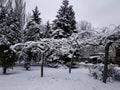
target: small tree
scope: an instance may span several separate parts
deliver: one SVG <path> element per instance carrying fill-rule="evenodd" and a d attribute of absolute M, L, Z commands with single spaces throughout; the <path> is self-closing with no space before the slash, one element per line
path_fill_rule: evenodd
<path fill-rule="evenodd" d="M 40 13 L 39 12 L 37 6 L 34 11 L 33 9 L 33 14 L 30 21 L 27 23 L 25 33 L 24 31 L 25 37 L 25 41 L 35 41 L 40 40 L 41 36 L 42 38 L 40 28 L 41 18 L 39 18 Z"/>
<path fill-rule="evenodd" d="M 16 61 L 16 54 L 10 49 L 8 45 L 0 45 L 0 61 L 3 68 L 3 74 L 6 74 L 7 73 L 7 69 L 14 66 Z"/>
<path fill-rule="evenodd" d="M 53 26 L 55 30 L 58 29 L 63 29 L 65 32 L 65 37 L 67 37 L 71 35 L 72 33 L 72 31 L 73 33 L 76 28 L 75 13 L 73 10 L 73 6 L 71 5 L 69 5 L 69 1 L 67 0 L 63 0 L 63 3 L 61 4 L 63 4 L 60 9 L 59 8 L 58 15 L 56 17 L 58 18 L 53 21 L 54 22 L 54 26 Z"/>
<path fill-rule="evenodd" d="M 46 31 L 45 34 L 45 38 L 50 38 L 51 34 L 52 34 L 51 27 L 49 22 L 48 20 L 45 26 Z"/>
<path fill-rule="evenodd" d="M 37 24 L 33 21 L 29 21 L 26 27 L 26 29 L 24 33 L 25 35 L 25 41 L 33 41 L 40 40 L 40 30 L 38 24 Z"/>
<path fill-rule="evenodd" d="M 32 53 L 30 48 L 26 50 L 27 59 L 26 57 L 25 61 L 24 66 L 26 69 L 26 70 L 30 70 L 29 69 L 31 65 L 32 57 Z"/>
<path fill-rule="evenodd" d="M 6 7 L 0 6 L 0 61 L 2 65 L 3 69 L 3 74 L 6 74 L 6 70 L 14 65 L 16 60 L 16 56 L 14 52 L 9 48 L 10 46 L 11 45 L 12 45 L 19 42 L 21 39 L 19 35 L 20 35 L 20 32 L 18 26 L 19 28 L 19 24 L 18 19 L 17 20 L 14 16 L 14 13 L 12 9 L 9 9 L 9 11 Z"/>
<path fill-rule="evenodd" d="M 10 44 L 14 44 L 20 42 L 21 40 L 21 35 L 20 37 L 21 33 L 19 30 L 19 24 L 18 19 L 14 17 L 14 13 L 12 9 L 8 11 L 7 10 L 5 7 L 1 6 L 0 9 L 0 34 L 4 35 L 10 43 Z"/>
<path fill-rule="evenodd" d="M 42 23 L 41 22 L 41 18 L 38 16 L 40 15 L 37 5 L 36 7 L 33 11 L 33 13 L 32 20 L 36 22 L 38 24 Z"/>
<path fill-rule="evenodd" d="M 78 22 L 77 25 L 77 30 L 79 31 L 83 30 L 82 31 L 88 30 L 92 30 L 93 29 L 91 23 L 90 23 L 86 21 L 80 21 L 82 22 Z"/>

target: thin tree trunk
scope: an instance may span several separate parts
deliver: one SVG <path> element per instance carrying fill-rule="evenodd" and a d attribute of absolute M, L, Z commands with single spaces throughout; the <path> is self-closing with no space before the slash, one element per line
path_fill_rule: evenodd
<path fill-rule="evenodd" d="M 74 54 L 76 50 L 73 52 L 73 53 L 70 64 L 69 69 L 69 73 L 71 73 L 71 69 L 73 64 L 73 60 Z"/>
<path fill-rule="evenodd" d="M 41 77 L 43 77 L 43 68 L 44 66 L 42 62 L 41 67 Z"/>
<path fill-rule="evenodd" d="M 41 69 L 41 77 L 43 77 L 44 69 L 44 60 L 43 55 L 42 53 L 42 58 Z"/>
<path fill-rule="evenodd" d="M 7 68 L 5 67 L 3 67 L 3 74 L 5 75 L 7 71 Z"/>
<path fill-rule="evenodd" d="M 71 58 L 71 62 L 69 68 L 69 73 L 71 73 L 71 70 L 73 62 L 73 58 Z"/>

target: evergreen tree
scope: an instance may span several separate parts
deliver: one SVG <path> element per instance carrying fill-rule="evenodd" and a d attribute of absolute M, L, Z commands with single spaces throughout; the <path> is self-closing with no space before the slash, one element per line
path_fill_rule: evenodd
<path fill-rule="evenodd" d="M 47 21 L 46 25 L 46 29 L 49 30 L 50 30 L 51 27 L 49 21 Z"/>
<path fill-rule="evenodd" d="M 33 13 L 32 20 L 34 21 L 38 24 L 42 23 L 41 22 L 41 18 L 39 16 L 40 14 L 38 10 L 38 9 L 37 5 L 34 11 L 33 9 Z"/>
<path fill-rule="evenodd" d="M 34 21 L 29 21 L 27 24 L 25 32 L 24 31 L 25 37 L 25 42 L 28 41 L 33 41 L 40 40 L 40 32 L 39 25 Z"/>
<path fill-rule="evenodd" d="M 18 19 L 20 25 L 19 29 L 20 27 L 20 30 L 22 30 L 24 26 L 25 22 L 25 12 L 26 6 L 26 2 L 23 1 L 25 0 L 6 0 L 7 2 L 5 6 L 8 10 L 11 9 L 13 9 L 14 15 L 14 17 Z"/>
<path fill-rule="evenodd" d="M 33 14 L 30 21 L 27 23 L 25 33 L 24 31 L 25 37 L 25 41 L 33 41 L 40 40 L 41 36 L 42 38 L 40 28 L 41 18 L 39 16 L 40 14 L 37 8 L 37 6 L 34 11 L 33 9 Z"/>
<path fill-rule="evenodd" d="M 57 29 L 63 29 L 65 33 L 65 37 L 67 37 L 71 35 L 72 33 L 72 31 L 73 33 L 76 28 L 75 13 L 73 10 L 73 6 L 71 5 L 69 5 L 69 1 L 67 0 L 63 0 L 63 3 L 61 4 L 63 4 L 60 9 L 59 8 L 58 15 L 55 17 L 58 18 L 53 21 L 54 23 L 54 27 L 55 31 Z"/>
<path fill-rule="evenodd" d="M 6 74 L 7 73 L 7 69 L 10 68 L 12 68 L 14 66 L 17 59 L 16 60 L 16 55 L 9 47 L 9 45 L 0 45 L 0 59 L 1 65 L 3 69 L 3 74 Z"/>
<path fill-rule="evenodd" d="M 14 44 L 20 42 L 21 38 L 20 39 L 20 34 L 21 32 L 20 33 L 18 26 L 19 28 L 19 24 L 18 19 L 14 18 L 14 14 L 13 10 L 11 10 L 8 12 L 5 7 L 1 6 L 0 9 L 0 34 L 3 35 L 10 44 Z"/>
<path fill-rule="evenodd" d="M 17 39 L 19 35 L 19 42 L 23 41 L 22 40 L 23 35 L 22 37 L 23 28 L 25 23 L 25 9 L 26 3 L 22 0 L 3 0 L 0 2 L 4 4 L 3 5 L 6 10 L 7 14 L 9 14 L 10 18 L 11 16 L 13 21 L 12 22 L 14 21 L 18 23 L 15 23 L 18 25 L 16 27 L 20 30 L 18 31 L 22 33 L 20 33 L 16 32 L 17 37 Z"/>
<path fill-rule="evenodd" d="M 16 61 L 16 54 L 9 48 L 10 46 L 11 45 L 19 42 L 20 38 L 19 39 L 20 35 L 19 37 L 20 34 L 18 33 L 20 33 L 18 28 L 19 26 L 18 20 L 15 18 L 14 19 L 14 15 L 13 10 L 9 10 L 9 12 L 5 7 L 1 6 L 0 7 L 0 59 L 1 65 L 3 68 L 3 74 L 6 74 L 6 70 L 14 65 Z"/>
<path fill-rule="evenodd" d="M 46 31 L 45 34 L 45 38 L 50 38 L 50 37 L 52 33 L 51 27 L 49 22 L 48 20 L 45 26 Z"/>
<path fill-rule="evenodd" d="M 14 11 L 16 18 L 18 18 L 18 19 L 20 26 L 20 30 L 22 30 L 24 26 L 25 22 L 25 11 L 26 3 L 22 0 L 15 0 L 15 4 Z"/>
<path fill-rule="evenodd" d="M 23 31 L 25 23 L 25 16 L 26 12 L 25 14 L 26 2 L 25 4 L 24 0 L 11 0 L 12 2 L 12 4 L 14 4 L 13 11 L 14 9 L 14 17 L 18 19 L 19 24 L 19 28 L 18 26 L 20 33 L 21 31 L 21 36 L 20 34 L 21 38 L 21 43 L 23 39 L 23 34 L 24 32 Z M 14 2 L 15 2 L 16 3 L 14 3 Z"/>

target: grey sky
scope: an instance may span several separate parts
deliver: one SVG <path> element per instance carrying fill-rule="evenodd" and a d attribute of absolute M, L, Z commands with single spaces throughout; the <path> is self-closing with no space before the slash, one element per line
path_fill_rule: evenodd
<path fill-rule="evenodd" d="M 76 20 L 78 21 L 85 20 L 90 22 L 94 25 L 92 26 L 98 27 L 109 26 L 107 25 L 114 24 L 119 25 L 120 23 L 120 0 L 69 0 L 71 5 L 73 5 L 73 8 L 76 13 Z M 41 13 L 41 17 L 43 22 L 45 23 L 48 20 L 52 21 L 53 19 L 54 21 L 56 14 L 57 16 L 57 12 L 60 7 L 61 4 L 63 0 L 26 0 L 27 2 L 27 12 L 31 12 L 35 7 L 37 5 Z"/>

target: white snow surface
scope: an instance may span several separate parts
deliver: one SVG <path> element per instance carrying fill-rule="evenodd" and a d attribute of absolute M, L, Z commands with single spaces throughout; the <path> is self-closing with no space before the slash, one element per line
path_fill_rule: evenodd
<path fill-rule="evenodd" d="M 44 76 L 42 79 L 40 76 L 40 67 L 36 66 L 35 67 L 31 67 L 31 69 L 30 71 L 26 71 L 23 67 L 16 67 L 12 70 L 10 70 L 8 71 L 8 75 L 2 75 L 2 68 L 0 68 L 0 90 L 119 90 L 120 82 L 114 81 L 115 82 L 105 84 L 100 81 L 93 78 L 89 76 L 89 70 L 87 68 L 83 68 L 73 69 L 71 74 L 68 73 L 68 69 L 62 68 L 57 69 L 53 68 L 44 68 Z"/>

